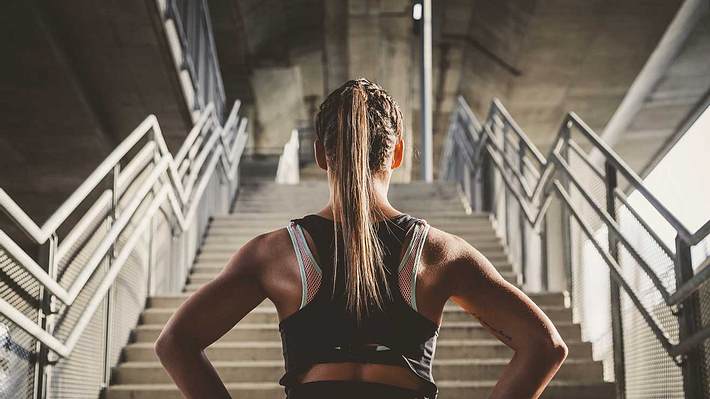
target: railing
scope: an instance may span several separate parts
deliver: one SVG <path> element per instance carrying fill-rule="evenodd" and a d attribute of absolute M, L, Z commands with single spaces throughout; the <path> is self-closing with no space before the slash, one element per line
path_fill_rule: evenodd
<path fill-rule="evenodd" d="M 208 7 L 205 0 L 156 0 L 166 22 L 166 31 L 169 41 L 172 36 L 177 38 L 177 43 L 172 45 L 171 50 L 179 69 L 186 71 L 190 78 L 191 86 L 185 94 L 193 112 L 198 112 L 206 107 L 208 103 L 213 103 L 215 107 L 215 112 L 221 122 L 223 121 L 226 102 L 224 88 L 215 46 Z"/>
<path fill-rule="evenodd" d="M 527 289 L 546 290 L 558 275 L 566 275 L 566 290 L 570 293 L 576 320 L 584 322 L 592 317 L 592 311 L 605 312 L 604 302 L 608 303 L 611 323 L 609 354 L 605 366 L 612 367 L 619 397 L 655 397 L 666 397 L 673 385 L 681 387 L 686 398 L 705 398 L 708 364 L 703 352 L 710 334 L 710 322 L 707 314 L 710 292 L 704 284 L 710 277 L 707 253 L 693 259 L 691 249 L 706 239 L 710 231 L 710 220 L 693 234 L 650 192 L 639 177 L 574 112 L 566 115 L 546 158 L 537 148 L 498 100 L 494 100 L 484 123 L 480 123 L 461 96 L 449 128 L 442 158 L 440 179 L 458 181 L 473 209 L 492 213 L 499 233 L 506 242 L 515 265 Z M 675 240 L 670 246 L 636 207 L 639 201 L 654 212 L 667 228 L 675 232 Z M 609 272 L 608 301 L 592 291 L 590 274 L 600 274 L 599 264 L 606 264 Z M 589 155 L 592 150 L 603 155 L 603 165 L 594 164 Z M 674 362 L 666 366 L 659 361 L 660 355 Z M 596 309 L 589 310 L 590 297 L 596 300 Z M 626 193 L 636 192 L 633 202 Z M 654 367 L 659 368 L 657 377 L 653 375 Z"/>
<path fill-rule="evenodd" d="M 39 226 L 0 188 L 0 207 L 39 249 L 39 256 L 27 252 L 9 235 L 0 230 L 0 263 L 3 273 L 0 280 L 0 326 L 7 321 L 1 344 L 17 367 L 8 367 L 7 374 L 20 373 L 20 377 L 7 379 L 0 392 L 10 397 L 47 397 L 52 389 L 64 392 L 63 397 L 78 397 L 64 391 L 70 388 L 79 364 L 85 369 L 77 371 L 87 379 L 78 384 L 91 385 L 90 379 L 98 370 L 86 369 L 88 360 L 100 368 L 97 382 L 105 387 L 109 382 L 111 366 L 115 364 L 147 297 L 153 293 L 180 293 L 211 213 L 227 211 L 236 193 L 239 161 L 246 142 L 246 119 L 237 117 L 240 103 L 236 102 L 223 127 L 212 103 L 206 107 L 174 157 L 168 150 L 155 116 L 149 116 L 112 152 L 43 225 Z M 82 356 L 73 356 L 78 349 Z"/>
<path fill-rule="evenodd" d="M 299 149 L 300 145 L 299 140 L 299 130 L 293 129 L 289 139 L 284 146 L 278 162 L 275 180 L 277 183 L 290 184 L 295 184 L 299 183 L 300 170 L 299 153 Z"/>

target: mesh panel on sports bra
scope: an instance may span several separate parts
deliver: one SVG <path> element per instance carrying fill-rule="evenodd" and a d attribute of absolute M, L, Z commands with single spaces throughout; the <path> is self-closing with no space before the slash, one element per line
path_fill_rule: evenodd
<path fill-rule="evenodd" d="M 298 259 L 302 278 L 303 289 L 305 296 L 301 303 L 301 307 L 305 306 L 314 298 L 320 287 L 321 281 L 321 271 L 308 247 L 303 233 L 301 227 L 292 222 L 288 225 L 290 229 L 289 233 L 293 235 L 294 240 L 296 244 L 295 250 L 299 253 Z"/>
<path fill-rule="evenodd" d="M 402 264 L 398 270 L 399 290 L 406 303 L 416 310 L 416 276 L 422 249 L 430 226 L 425 221 L 416 223 L 413 227 L 413 232 L 407 248 L 401 260 Z M 314 256 L 309 247 L 301 226 L 291 221 L 289 228 L 295 242 L 295 249 L 299 254 L 298 260 L 304 286 L 305 298 L 301 303 L 301 307 L 310 303 L 320 289 L 322 274 L 321 269 L 317 263 Z"/>

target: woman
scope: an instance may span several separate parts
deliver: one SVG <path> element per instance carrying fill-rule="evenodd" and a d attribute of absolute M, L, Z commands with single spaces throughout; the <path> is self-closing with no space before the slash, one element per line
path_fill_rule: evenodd
<path fill-rule="evenodd" d="M 277 306 L 287 372 L 279 382 L 285 386 L 287 399 L 309 399 L 329 397 L 407 399 L 436 397 L 437 388 L 430 372 L 444 305 L 450 298 L 516 352 L 491 393 L 491 398 L 537 398 L 566 358 L 567 348 L 550 320 L 525 294 L 504 280 L 488 260 L 463 239 L 428 225 L 425 221 L 399 211 L 388 202 L 387 194 L 391 173 L 403 162 L 402 115 L 397 105 L 382 88 L 364 79 L 349 81 L 329 95 L 320 108 L 316 121 L 315 151 L 317 164 L 327 171 L 330 193 L 329 203 L 320 212 L 290 221 L 287 227 L 256 236 L 237 251 L 217 277 L 193 294 L 174 314 L 156 342 L 156 352 L 167 371 L 187 398 L 229 398 L 228 392 L 203 351 L 267 297 Z"/>

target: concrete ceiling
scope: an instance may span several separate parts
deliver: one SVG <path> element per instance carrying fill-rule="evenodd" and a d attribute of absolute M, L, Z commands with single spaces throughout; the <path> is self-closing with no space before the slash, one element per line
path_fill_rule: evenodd
<path fill-rule="evenodd" d="M 687 38 L 667 68 L 655 84 L 650 92 L 643 100 L 640 108 L 628 123 L 628 125 L 617 138 L 607 138 L 612 141 L 615 150 L 628 162 L 630 166 L 642 176 L 646 175 L 710 104 L 710 39 L 710 7 L 706 7 L 704 13 L 690 30 Z"/>
<path fill-rule="evenodd" d="M 619 2 L 607 0 L 499 0 L 439 0 L 434 3 L 433 23 L 434 35 L 435 166 L 438 161 L 442 139 L 457 95 L 464 95 L 478 116 L 485 116 L 492 97 L 499 97 L 538 146 L 545 150 L 553 138 L 565 113 L 574 110 L 597 131 L 602 130 L 653 50 L 682 2 L 678 0 L 646 0 L 642 2 Z M 272 126 L 257 134 L 279 136 L 274 140 L 263 141 L 271 146 L 286 141 L 287 134 L 271 130 L 286 130 L 287 124 L 308 123 L 314 108 L 329 91 L 348 78 L 363 76 L 374 79 L 391 91 L 404 110 L 411 128 L 408 136 L 414 148 L 410 172 L 416 177 L 417 166 L 418 130 L 418 38 L 411 19 L 411 2 L 407 0 L 351 0 L 346 2 L 319 0 L 209 0 L 210 8 L 232 9 L 229 13 L 212 13 L 228 96 L 241 96 L 263 105 L 255 110 L 261 125 Z M 298 88 L 279 87 L 303 97 L 298 116 L 277 125 L 269 125 L 268 115 L 277 111 L 269 107 L 273 99 L 258 100 L 264 90 L 275 90 L 273 85 L 263 85 L 257 71 L 266 68 L 294 68 L 299 71 L 280 71 L 279 84 Z"/>
<path fill-rule="evenodd" d="M 637 2 L 585 1 L 562 1 L 542 0 L 534 1 L 508 0 L 494 3 L 486 1 L 460 2 L 444 2 L 444 7 L 452 3 L 461 10 L 444 14 L 440 38 L 445 44 L 453 25 L 460 32 L 466 20 L 461 16 L 465 10 L 461 2 L 469 6 L 468 29 L 463 39 L 463 60 L 459 70 L 451 66 L 447 72 L 453 75 L 444 96 L 442 112 L 450 112 L 454 93 L 463 93 L 477 114 L 484 116 L 492 97 L 499 97 L 538 146 L 545 148 L 553 138 L 564 114 L 569 111 L 575 111 L 596 130 L 603 128 L 657 43 L 681 2 L 662 0 Z"/>

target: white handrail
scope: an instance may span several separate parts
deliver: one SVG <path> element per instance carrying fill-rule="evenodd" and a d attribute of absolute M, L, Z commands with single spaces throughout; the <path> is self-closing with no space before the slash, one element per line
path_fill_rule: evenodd
<path fill-rule="evenodd" d="M 175 159 L 168 150 L 156 118 L 151 114 L 119 145 L 41 227 L 40 227 L 0 188 L 0 207 L 36 242 L 41 244 L 47 241 L 64 221 L 137 143 L 152 130 L 154 139 L 147 143 L 117 177 L 116 195 L 120 197 L 133 182 L 139 171 L 147 165 L 146 160 L 157 151 L 159 155 L 150 174 L 132 195 L 126 206 L 97 246 L 69 289 L 65 289 L 31 257 L 24 252 L 9 236 L 0 230 L 0 246 L 43 286 L 65 305 L 73 304 L 117 238 L 132 219 L 140 206 L 157 184 L 166 179 L 169 184 L 163 184 L 145 212 L 138 226 L 114 261 L 109 272 L 103 279 L 65 342 L 61 342 L 0 297 L 0 312 L 21 328 L 62 357 L 69 355 L 137 243 L 152 216 L 167 199 L 182 231 L 189 228 L 201 197 L 217 166 L 221 164 L 223 174 L 228 182 L 234 181 L 240 156 L 246 143 L 246 118 L 238 119 L 237 114 L 240 104 L 237 100 L 224 127 L 220 126 L 211 103 L 195 124 Z M 58 259 L 66 256 L 85 231 L 106 211 L 113 196 L 112 190 L 105 190 L 57 248 Z M 177 167 L 191 150 L 196 151 L 197 167 L 191 170 L 188 179 L 188 190 L 183 184 Z M 214 128 L 204 145 L 195 146 L 208 123 Z M 205 172 L 199 173 L 206 162 Z"/>
<path fill-rule="evenodd" d="M 279 158 L 275 181 L 284 184 L 297 184 L 299 181 L 299 135 L 297 129 L 293 129 L 289 139 L 283 147 L 283 151 Z"/>

